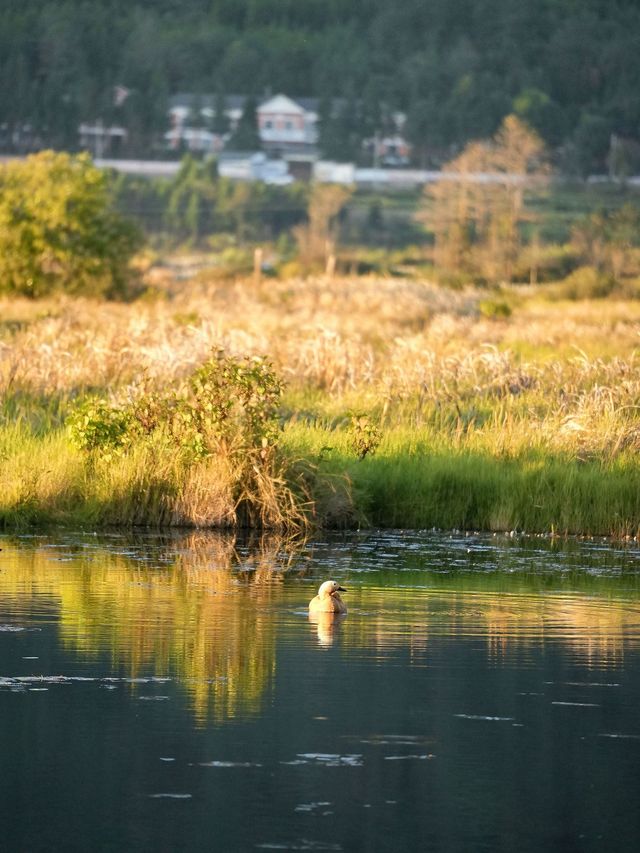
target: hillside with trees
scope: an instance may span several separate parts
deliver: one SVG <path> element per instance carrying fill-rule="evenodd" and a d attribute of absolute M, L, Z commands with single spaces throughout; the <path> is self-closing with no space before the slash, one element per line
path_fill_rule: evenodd
<path fill-rule="evenodd" d="M 635 96 L 640 86 L 640 8 L 635 0 L 413 0 L 391 5 L 385 0 L 119 0 L 97 3 L 75 0 L 26 0 L 1 4 L 0 19 L 0 147 L 5 151 L 42 147 L 77 148 L 79 122 L 100 120 L 125 125 L 129 134 L 129 153 L 148 153 L 166 126 L 167 97 L 178 92 L 262 95 L 269 91 L 327 99 L 341 97 L 349 107 L 324 122 L 323 137 L 333 141 L 331 156 L 352 154 L 355 142 L 385 128 L 389 110 L 403 110 L 417 165 L 439 165 L 472 139 L 491 137 L 507 114 L 516 113 L 541 135 L 565 171 L 584 174 L 607 169 L 608 158 L 615 155 L 620 172 L 639 168 L 640 100 Z"/>

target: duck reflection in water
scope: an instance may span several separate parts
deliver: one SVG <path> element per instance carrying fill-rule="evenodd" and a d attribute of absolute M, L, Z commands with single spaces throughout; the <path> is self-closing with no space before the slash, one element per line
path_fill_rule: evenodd
<path fill-rule="evenodd" d="M 327 647 L 332 646 L 339 632 L 341 625 L 345 618 L 345 613 L 323 612 L 309 612 L 309 621 L 316 626 L 318 639 L 320 646 Z"/>

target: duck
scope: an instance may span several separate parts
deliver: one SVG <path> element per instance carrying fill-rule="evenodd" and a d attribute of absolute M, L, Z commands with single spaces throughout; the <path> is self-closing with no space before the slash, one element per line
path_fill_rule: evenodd
<path fill-rule="evenodd" d="M 317 595 L 313 598 L 309 604 L 309 614 L 323 613 L 347 614 L 347 609 L 346 605 L 342 600 L 338 593 L 348 591 L 337 582 L 333 580 L 328 580 L 320 585 Z"/>

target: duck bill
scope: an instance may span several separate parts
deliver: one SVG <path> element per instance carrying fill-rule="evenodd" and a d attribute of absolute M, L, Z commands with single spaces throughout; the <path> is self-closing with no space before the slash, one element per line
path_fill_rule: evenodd
<path fill-rule="evenodd" d="M 339 591 L 341 591 L 345 592 L 348 590 L 345 588 L 340 586 L 336 589 Z"/>

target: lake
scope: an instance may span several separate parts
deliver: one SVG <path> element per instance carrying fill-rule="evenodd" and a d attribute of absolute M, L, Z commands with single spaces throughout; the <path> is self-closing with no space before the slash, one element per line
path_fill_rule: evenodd
<path fill-rule="evenodd" d="M 58 533 L 0 537 L 0 851 L 246 851 L 259 850 L 366 851 L 637 851 L 640 833 L 640 548 L 604 542 L 395 531 L 329 536 L 293 549 L 277 539 L 247 541 L 206 533 L 118 535 Z M 310 622 L 306 606 L 322 581 L 334 577 L 346 587 L 347 617 Z"/>

